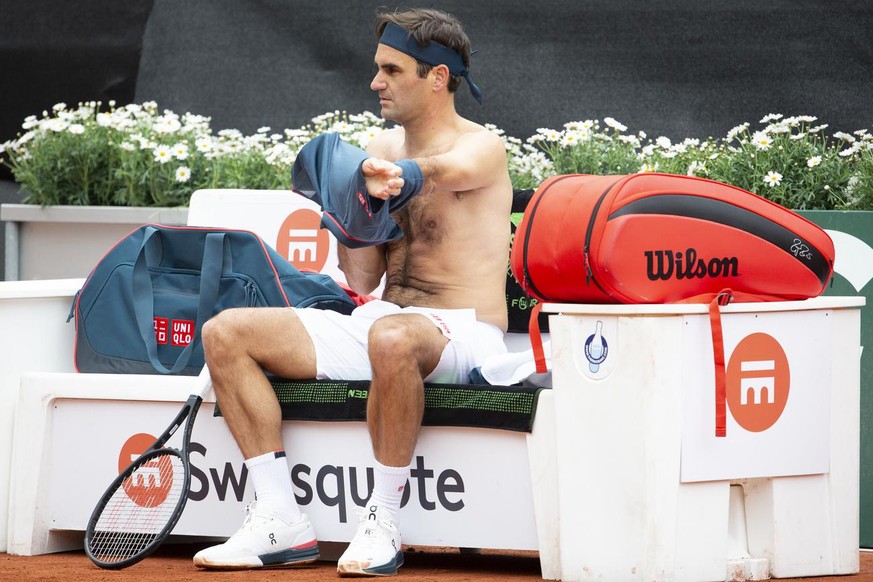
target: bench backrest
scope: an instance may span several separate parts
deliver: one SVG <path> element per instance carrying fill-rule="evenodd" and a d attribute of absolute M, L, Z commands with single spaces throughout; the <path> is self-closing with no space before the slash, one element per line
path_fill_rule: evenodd
<path fill-rule="evenodd" d="M 218 227 L 249 230 L 257 234 L 267 243 L 288 259 L 299 269 L 308 269 L 327 274 L 341 282 L 345 282 L 344 273 L 338 268 L 337 249 L 338 242 L 328 230 L 320 228 L 321 210 L 314 202 L 289 190 L 205 189 L 195 191 L 190 200 L 187 224 L 191 226 Z M 508 333 L 505 340 L 510 352 L 522 352 L 531 348 L 527 333 Z M 383 284 L 373 293 L 380 296 Z"/>

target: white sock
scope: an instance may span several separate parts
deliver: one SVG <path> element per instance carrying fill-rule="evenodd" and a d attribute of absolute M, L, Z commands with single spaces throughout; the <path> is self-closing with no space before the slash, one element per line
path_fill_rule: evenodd
<path fill-rule="evenodd" d="M 374 504 L 390 510 L 392 514 L 399 510 L 405 486 L 410 473 L 410 467 L 391 467 L 383 465 L 375 460 L 374 475 L 374 487 L 368 504 Z"/>
<path fill-rule="evenodd" d="M 275 451 L 244 460 L 255 491 L 255 496 L 259 503 L 269 506 L 279 518 L 289 524 L 298 522 L 301 518 L 301 513 L 294 497 L 289 469 L 284 451 Z"/>

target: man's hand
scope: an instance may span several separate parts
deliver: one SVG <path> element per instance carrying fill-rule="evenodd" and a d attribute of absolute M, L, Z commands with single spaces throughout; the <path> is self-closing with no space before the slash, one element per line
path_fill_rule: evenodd
<path fill-rule="evenodd" d="M 404 179 L 400 177 L 402 173 L 402 169 L 395 164 L 379 158 L 368 158 L 362 162 L 361 171 L 365 179 L 368 195 L 384 200 L 399 194 L 404 183 Z"/>

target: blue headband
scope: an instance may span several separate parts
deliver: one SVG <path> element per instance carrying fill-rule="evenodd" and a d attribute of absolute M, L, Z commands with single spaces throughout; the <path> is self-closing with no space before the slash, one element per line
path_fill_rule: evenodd
<path fill-rule="evenodd" d="M 454 50 L 435 41 L 431 41 L 425 46 L 420 45 L 412 35 L 405 29 L 391 22 L 388 22 L 378 43 L 380 43 L 395 49 L 431 66 L 446 65 L 452 75 L 464 77 L 468 84 L 472 95 L 481 105 L 482 95 L 480 90 L 471 79 L 469 70 L 464 64 L 462 56 Z"/>

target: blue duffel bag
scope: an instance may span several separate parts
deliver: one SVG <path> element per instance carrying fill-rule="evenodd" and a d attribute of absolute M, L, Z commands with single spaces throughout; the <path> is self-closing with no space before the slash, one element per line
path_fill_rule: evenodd
<path fill-rule="evenodd" d="M 126 235 L 100 260 L 76 295 L 68 320 L 75 318 L 76 336 L 74 355 L 76 369 L 81 372 L 126 373 L 198 374 L 204 365 L 200 331 L 207 320 L 224 309 L 235 307 L 311 307 L 349 313 L 356 307 L 348 293 L 327 275 L 300 271 L 251 231 L 190 227 L 176 227 L 147 224 Z"/>

